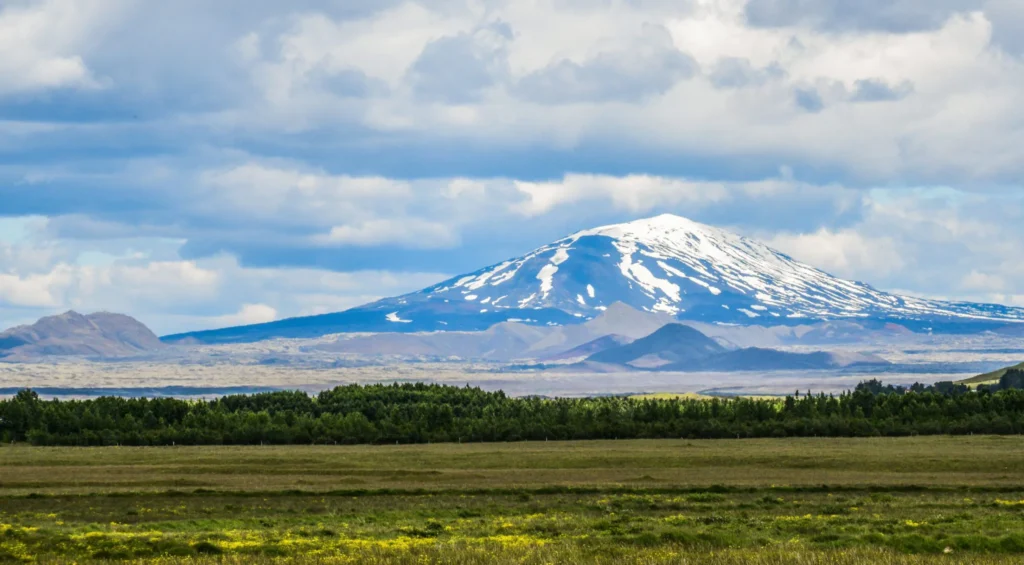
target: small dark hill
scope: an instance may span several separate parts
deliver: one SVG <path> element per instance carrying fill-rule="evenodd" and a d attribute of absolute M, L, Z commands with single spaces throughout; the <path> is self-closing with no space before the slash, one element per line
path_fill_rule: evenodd
<path fill-rule="evenodd" d="M 655 358 L 665 363 L 672 364 L 692 362 L 724 352 L 725 348 L 696 329 L 682 324 L 667 324 L 648 336 L 628 344 L 602 351 L 591 356 L 586 361 L 625 365 L 643 358 L 651 359 Z"/>
<path fill-rule="evenodd" d="M 663 371 L 712 371 L 717 372 L 750 371 L 809 370 L 835 369 L 854 365 L 870 365 L 889 364 L 885 360 L 873 355 L 857 354 L 839 355 L 827 352 L 798 353 L 764 348 L 749 348 L 729 350 L 694 328 L 680 324 L 668 324 L 650 335 L 625 345 L 608 349 L 590 356 L 586 361 L 610 365 L 620 365 L 640 369 Z"/>
<path fill-rule="evenodd" d="M 708 358 L 697 360 L 693 362 L 662 367 L 663 370 L 693 371 L 739 371 L 760 370 L 764 371 L 783 370 L 795 370 L 828 369 L 838 367 L 833 355 L 825 352 L 797 353 L 761 348 L 746 348 L 738 350 L 721 353 Z"/>

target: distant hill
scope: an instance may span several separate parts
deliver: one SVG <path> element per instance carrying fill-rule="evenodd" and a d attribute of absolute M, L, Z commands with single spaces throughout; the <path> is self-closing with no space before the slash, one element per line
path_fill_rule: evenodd
<path fill-rule="evenodd" d="M 29 360 L 44 357 L 57 356 L 119 357 L 132 355 L 165 347 L 157 336 L 144 325 L 130 316 L 105 312 L 83 315 L 73 311 L 62 314 L 43 318 L 34 324 L 15 327 L 0 333 L 0 360 L 9 361 Z"/>
<path fill-rule="evenodd" d="M 604 350 L 587 358 L 588 363 L 623 365 L 635 368 L 665 371 L 743 371 L 760 370 L 764 371 L 789 370 L 833 369 L 858 364 L 889 364 L 885 360 L 873 355 L 849 355 L 841 356 L 826 352 L 797 353 L 765 348 L 747 348 L 728 350 L 715 341 L 694 328 L 679 324 L 669 324 L 650 335 L 628 344 Z"/>
<path fill-rule="evenodd" d="M 517 359 L 543 359 L 584 357 L 604 348 L 595 348 L 588 352 L 568 352 L 576 348 L 611 335 L 621 336 L 621 340 L 615 343 L 601 342 L 611 346 L 616 346 L 650 334 L 671 321 L 671 317 L 661 314 L 638 311 L 622 303 L 614 303 L 598 316 L 581 324 L 562 326 L 538 326 L 520 322 L 500 322 L 483 331 L 458 331 L 403 333 L 382 333 L 341 337 L 337 341 L 316 345 L 314 349 L 338 353 L 408 357 L 451 357 L 505 361 Z"/>
<path fill-rule="evenodd" d="M 740 350 L 730 351 L 691 363 L 668 365 L 661 369 L 666 370 L 693 371 L 698 370 L 712 371 L 791 370 L 831 369 L 840 366 L 832 354 L 824 352 L 798 353 L 762 348 L 745 348 Z"/>

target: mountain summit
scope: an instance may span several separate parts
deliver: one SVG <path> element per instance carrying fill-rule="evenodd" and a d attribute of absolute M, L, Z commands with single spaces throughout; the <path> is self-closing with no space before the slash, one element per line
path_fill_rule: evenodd
<path fill-rule="evenodd" d="M 167 337 L 172 340 L 187 337 L 203 341 L 248 341 L 270 337 L 301 337 L 355 331 L 476 330 L 509 320 L 538 324 L 573 324 L 592 318 L 617 301 L 640 310 L 663 313 L 677 319 L 739 324 L 778 325 L 842 319 L 898 323 L 927 330 L 948 325 L 964 328 L 1024 321 L 1024 310 L 995 305 L 934 301 L 889 294 L 863 283 L 844 280 L 800 262 L 758 241 L 674 215 L 666 215 L 584 230 L 523 255 L 406 295 L 387 299 L 340 313 L 278 321 L 267 324 Z"/>

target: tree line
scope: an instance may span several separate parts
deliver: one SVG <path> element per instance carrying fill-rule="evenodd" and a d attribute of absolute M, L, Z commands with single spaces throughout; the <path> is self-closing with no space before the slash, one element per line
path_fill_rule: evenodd
<path fill-rule="evenodd" d="M 643 438 L 737 438 L 814 436 L 847 437 L 941 434 L 1018 434 L 1024 432 L 1024 389 L 972 390 L 951 383 L 902 389 L 870 381 L 845 394 L 794 394 L 781 399 L 751 398 L 640 398 L 618 397 L 571 398 L 512 397 L 475 388 L 430 384 L 348 385 L 312 395 L 289 391 L 227 396 L 211 401 L 109 397 L 81 400 L 45 400 L 29 389 L 0 402 L 0 441 L 69 446 L 122 445 L 347 444 L 453 442 L 482 442 Z"/>

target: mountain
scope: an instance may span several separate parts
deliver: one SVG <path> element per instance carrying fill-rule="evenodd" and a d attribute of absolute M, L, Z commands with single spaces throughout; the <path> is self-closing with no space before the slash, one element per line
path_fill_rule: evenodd
<path fill-rule="evenodd" d="M 650 334 L 671 321 L 670 317 L 654 313 L 641 312 L 617 302 L 596 317 L 581 324 L 565 326 L 538 326 L 515 322 L 501 322 L 483 331 L 464 331 L 364 334 L 340 337 L 337 341 L 311 346 L 316 350 L 329 352 L 368 355 L 387 355 L 403 357 L 423 357 L 476 359 L 498 361 L 521 359 L 539 359 L 561 354 L 594 340 L 608 337 L 616 329 L 622 344 Z M 586 357 L 581 353 L 570 357 Z"/>
<path fill-rule="evenodd" d="M 513 321 L 536 325 L 572 325 L 593 318 L 617 301 L 639 310 L 661 313 L 679 320 L 763 326 L 811 324 L 822 321 L 847 320 L 872 328 L 892 324 L 919 331 L 971 331 L 1024 322 L 1024 309 L 988 304 L 960 303 L 920 299 L 883 292 L 863 283 L 844 280 L 798 261 L 755 240 L 673 215 L 660 216 L 581 231 L 520 256 L 403 296 L 386 299 L 338 313 L 282 320 L 270 323 L 166 336 L 165 341 L 192 340 L 206 343 L 255 341 L 275 337 L 312 337 L 341 332 L 408 332 L 485 329 L 500 322 Z"/>
<path fill-rule="evenodd" d="M 7 361 L 24 360 L 49 356 L 74 356 L 111 357 L 128 356 L 165 347 L 159 338 L 144 325 L 129 316 L 105 312 L 83 315 L 73 311 L 62 314 L 43 318 L 34 324 L 12 328 L 0 333 L 0 359 Z"/>
<path fill-rule="evenodd" d="M 642 366 L 648 368 L 671 364 L 689 363 L 725 352 L 723 347 L 694 328 L 679 324 L 668 324 L 650 335 L 627 344 L 599 352 L 588 358 L 589 362 Z"/>

